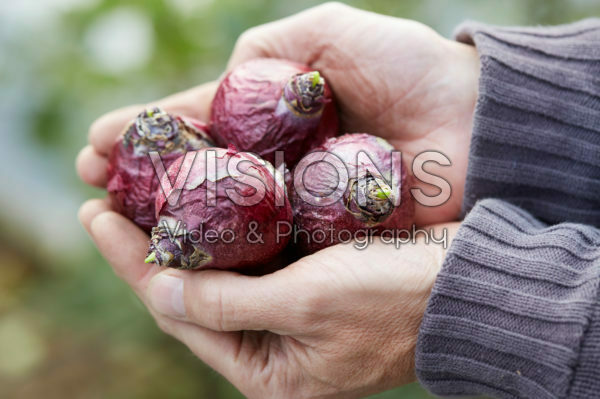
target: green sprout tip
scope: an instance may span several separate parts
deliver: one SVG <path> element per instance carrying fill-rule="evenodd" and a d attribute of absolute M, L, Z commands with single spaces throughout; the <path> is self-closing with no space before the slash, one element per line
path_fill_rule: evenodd
<path fill-rule="evenodd" d="M 318 71 L 314 71 L 313 73 L 312 84 L 312 88 L 314 89 L 320 81 L 320 75 Z"/>
<path fill-rule="evenodd" d="M 388 188 L 382 188 L 380 187 L 376 192 L 376 197 L 383 200 L 388 199 L 391 193 L 391 190 Z"/>
<path fill-rule="evenodd" d="M 152 263 L 156 261 L 156 256 L 155 252 L 153 252 L 148 255 L 148 257 L 143 261 L 147 264 L 148 263 Z"/>

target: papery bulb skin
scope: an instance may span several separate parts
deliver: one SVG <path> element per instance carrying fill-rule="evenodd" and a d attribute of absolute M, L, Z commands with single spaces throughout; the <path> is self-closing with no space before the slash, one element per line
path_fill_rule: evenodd
<path fill-rule="evenodd" d="M 402 163 L 401 157 L 392 157 L 393 147 L 385 140 L 369 134 L 354 133 L 330 139 L 307 155 L 306 160 L 311 159 L 311 165 L 305 168 L 304 160 L 299 163 L 294 171 L 294 187 L 291 197 L 294 214 L 294 221 L 298 233 L 294 235 L 297 244 L 302 253 L 312 253 L 329 246 L 347 241 L 356 234 L 377 236 L 384 230 L 392 230 L 396 231 L 409 228 L 412 224 L 414 215 L 414 203 L 409 191 L 410 177 Z M 346 176 L 334 169 L 336 162 L 344 167 L 347 172 Z M 361 158 L 366 154 L 372 163 Z M 338 199 L 331 203 L 326 198 Z"/>
<path fill-rule="evenodd" d="M 292 225 L 292 209 L 286 195 L 284 177 L 268 162 L 251 153 L 238 152 L 231 146 L 229 149 L 211 148 L 198 151 L 190 166 L 184 166 L 186 160 L 182 157 L 172 164 L 167 173 L 171 182 L 181 181 L 180 185 L 174 185 L 172 190 L 158 194 L 156 204 L 158 225 L 153 228 L 147 261 L 174 268 L 199 270 L 208 268 L 247 271 L 270 264 L 289 242 L 289 233 L 278 238 L 277 229 L 283 233 L 289 232 Z M 188 173 L 184 183 L 178 175 L 182 170 Z M 258 182 L 258 187 L 263 187 L 262 195 L 256 187 Z M 179 195 L 176 201 L 171 195 Z"/>
<path fill-rule="evenodd" d="M 143 111 L 131 122 L 126 127 L 123 134 L 118 137 L 109 156 L 107 189 L 113 209 L 130 219 L 147 233 L 156 225 L 155 208 L 156 191 L 159 187 L 159 180 L 149 155 L 150 152 L 158 152 L 166 170 L 179 156 L 187 152 L 215 145 L 209 135 L 208 126 L 203 122 L 190 118 L 168 114 L 156 106 Z"/>
<path fill-rule="evenodd" d="M 234 69 L 222 80 L 214 98 L 211 111 L 211 131 L 217 143 L 223 147 L 233 143 L 239 150 L 253 152 L 274 164 L 276 150 L 284 151 L 286 164 L 291 168 L 310 149 L 323 143 L 327 138 L 335 136 L 338 130 L 338 118 L 332 92 L 324 77 L 317 71 L 304 65 L 284 60 L 260 58 L 245 62 Z"/>

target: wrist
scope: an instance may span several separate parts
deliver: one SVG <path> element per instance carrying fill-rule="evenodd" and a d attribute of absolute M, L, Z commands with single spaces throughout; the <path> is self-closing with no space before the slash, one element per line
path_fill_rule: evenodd
<path fill-rule="evenodd" d="M 430 282 L 429 293 L 430 293 L 439 272 L 441 271 L 445 258 L 453 240 L 457 233 L 460 226 L 460 222 L 454 222 L 429 226 L 424 229 L 430 232 L 429 234 L 435 237 L 438 242 L 426 242 L 425 239 L 417 238 L 417 242 L 425 248 L 423 249 L 430 254 L 431 259 L 428 276 L 428 281 Z"/>
<path fill-rule="evenodd" d="M 456 86 L 461 94 L 459 101 L 461 108 L 460 116 L 466 133 L 471 134 L 473 118 L 478 97 L 479 91 L 479 81 L 481 66 L 479 55 L 476 48 L 473 46 L 451 40 L 445 39 L 451 62 L 449 62 L 449 72 L 455 81 Z"/>
<path fill-rule="evenodd" d="M 452 81 L 452 91 L 453 95 L 448 106 L 452 106 L 455 113 L 451 128 L 455 137 L 454 142 L 445 143 L 457 152 L 448 152 L 453 155 L 451 159 L 453 172 L 452 196 L 451 200 L 456 210 L 456 215 L 448 220 L 455 219 L 461 214 L 465 192 L 465 184 L 467 177 L 468 161 L 471 148 L 476 108 L 479 96 L 479 82 L 481 71 L 481 65 L 479 55 L 475 47 L 446 39 L 447 54 L 447 73 Z"/>

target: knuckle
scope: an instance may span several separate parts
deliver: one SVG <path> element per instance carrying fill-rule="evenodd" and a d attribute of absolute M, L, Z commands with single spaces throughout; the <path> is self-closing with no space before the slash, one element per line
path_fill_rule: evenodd
<path fill-rule="evenodd" d="M 221 289 L 213 285 L 208 285 L 199 290 L 201 293 L 200 301 L 195 301 L 191 306 L 194 319 L 198 322 L 206 327 L 219 331 L 225 331 L 226 326 L 224 322 L 224 313 L 223 294 Z"/>
<path fill-rule="evenodd" d="M 297 322 L 304 328 L 308 328 L 316 326 L 320 323 L 323 312 L 327 304 L 327 301 L 324 295 L 316 290 L 308 291 L 298 299 L 297 308 Z"/>
<path fill-rule="evenodd" d="M 243 32 L 238 38 L 235 47 L 242 48 L 246 46 L 250 45 L 255 41 L 259 31 L 258 27 L 252 27 Z"/>
<path fill-rule="evenodd" d="M 338 15 L 343 12 L 345 12 L 351 8 L 343 3 L 336 1 L 330 1 L 316 7 L 315 6 L 315 10 L 324 15 L 330 17 L 333 15 Z"/>
<path fill-rule="evenodd" d="M 326 282 L 319 278 L 314 278 L 315 275 L 320 275 L 320 273 L 307 273 L 308 269 L 312 271 L 328 267 L 313 255 L 304 258 L 305 266 L 301 268 L 295 278 L 299 282 L 293 290 L 293 295 L 287 295 L 291 302 L 286 308 L 292 310 L 295 327 L 303 331 L 310 331 L 316 329 L 324 320 L 323 316 L 330 312 L 331 304 L 331 289 Z"/>

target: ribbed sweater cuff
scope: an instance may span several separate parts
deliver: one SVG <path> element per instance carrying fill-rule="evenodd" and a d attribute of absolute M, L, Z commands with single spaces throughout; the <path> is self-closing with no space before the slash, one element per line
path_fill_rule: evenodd
<path fill-rule="evenodd" d="M 500 200 L 485 200 L 479 202 L 466 217 L 453 241 L 433 289 L 419 333 L 416 355 L 416 369 L 420 382 L 433 393 L 440 395 L 488 395 L 504 398 L 596 398 L 600 379 L 600 311 L 598 293 L 600 269 L 600 231 L 590 226 L 565 223 L 548 227 L 521 209 Z"/>
<path fill-rule="evenodd" d="M 533 213 L 536 217 L 551 223 L 571 221 L 600 226 L 600 19 L 589 19 L 574 24 L 552 27 L 520 28 L 497 27 L 469 22 L 457 28 L 456 39 L 462 42 L 475 45 L 481 60 L 481 76 L 479 84 L 479 96 L 475 116 L 463 206 L 464 214 L 473 207 L 477 200 L 485 198 L 501 198 Z"/>

